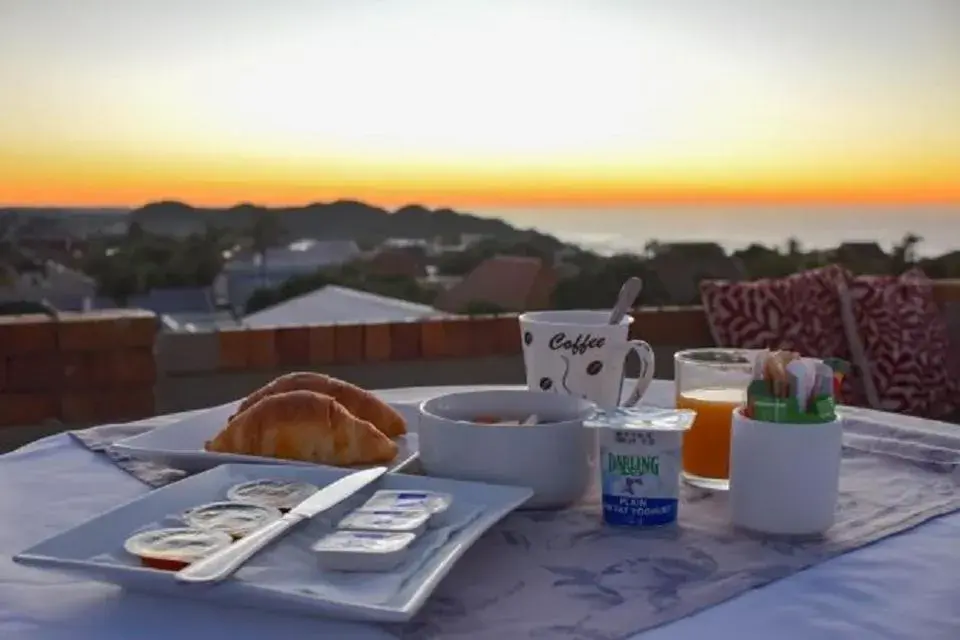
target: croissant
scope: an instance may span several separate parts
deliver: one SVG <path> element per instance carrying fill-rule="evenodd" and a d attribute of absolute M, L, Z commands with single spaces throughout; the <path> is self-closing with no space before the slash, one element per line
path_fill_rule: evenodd
<path fill-rule="evenodd" d="M 310 391 L 298 390 L 267 396 L 233 417 L 215 438 L 204 445 L 207 451 L 253 455 L 339 466 L 348 466 L 391 462 L 396 457 L 398 449 L 396 444 L 367 421 L 354 416 L 332 397 Z"/>
<path fill-rule="evenodd" d="M 262 399 L 273 394 L 298 390 L 309 390 L 330 396 L 336 400 L 355 416 L 371 423 L 384 434 L 391 438 L 406 434 L 406 425 L 402 416 L 394 409 L 371 393 L 352 384 L 327 375 L 311 372 L 297 372 L 281 376 L 250 394 L 241 404 L 238 410 L 239 414 Z"/>

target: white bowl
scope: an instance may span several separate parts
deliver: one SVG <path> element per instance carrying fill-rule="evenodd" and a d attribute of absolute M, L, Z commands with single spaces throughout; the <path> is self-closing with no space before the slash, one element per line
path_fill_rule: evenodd
<path fill-rule="evenodd" d="M 574 503 L 584 495 L 591 481 L 595 435 L 582 424 L 597 408 L 592 402 L 571 396 L 524 390 L 492 390 L 446 394 L 420 404 L 419 457 L 424 473 L 429 476 L 533 488 L 534 496 L 522 507 L 529 509 L 560 508 Z M 490 425 L 472 422 L 480 416 L 494 416 L 504 419 L 522 419 L 533 414 L 538 417 L 540 424 L 525 426 Z"/>

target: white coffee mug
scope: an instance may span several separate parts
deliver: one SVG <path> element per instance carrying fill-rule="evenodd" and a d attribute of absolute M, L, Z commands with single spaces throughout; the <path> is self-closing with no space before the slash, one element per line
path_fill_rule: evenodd
<path fill-rule="evenodd" d="M 653 349 L 646 341 L 628 339 L 632 316 L 626 316 L 616 325 L 608 325 L 609 311 L 545 311 L 524 313 L 519 318 L 528 389 L 568 394 L 590 400 L 602 407 L 610 408 L 620 405 L 625 359 L 630 352 L 636 353 L 640 359 L 641 369 L 637 382 L 623 406 L 632 406 L 640 400 L 653 378 L 655 361 Z"/>

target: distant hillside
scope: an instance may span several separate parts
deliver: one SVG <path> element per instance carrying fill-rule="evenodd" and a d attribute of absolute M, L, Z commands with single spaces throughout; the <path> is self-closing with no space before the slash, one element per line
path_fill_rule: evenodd
<path fill-rule="evenodd" d="M 108 233 L 122 233 L 125 226 L 126 216 L 130 209 L 94 208 L 16 207 L 0 207 L 0 219 L 4 224 L 11 225 L 16 228 L 18 237 L 33 239 L 83 238 Z"/>
<path fill-rule="evenodd" d="M 129 222 L 139 224 L 144 230 L 161 235 L 182 236 L 203 232 L 207 226 L 239 231 L 249 229 L 258 216 L 267 213 L 277 215 L 287 238 L 348 239 L 378 241 L 391 237 L 412 238 L 457 237 L 461 234 L 481 234 L 499 238 L 515 238 L 519 235 L 534 235 L 560 243 L 546 235 L 518 230 L 502 220 L 484 218 L 447 209 L 432 210 L 416 205 L 405 206 L 394 212 L 354 201 L 338 201 L 330 203 L 317 203 L 295 208 L 266 208 L 245 204 L 225 209 L 196 208 L 180 202 L 169 201 L 152 203 L 130 213 Z"/>
<path fill-rule="evenodd" d="M 193 234 L 201 234 L 209 227 L 242 234 L 249 231 L 258 217 L 267 214 L 277 216 L 286 241 L 304 238 L 329 239 L 351 239 L 364 244 L 378 243 L 388 238 L 429 239 L 442 238 L 458 243 L 462 234 L 476 234 L 507 242 L 532 242 L 549 252 L 566 246 L 554 237 L 531 230 L 518 229 L 499 219 L 485 218 L 448 209 L 433 210 L 417 205 L 408 205 L 393 212 L 357 201 L 342 200 L 329 203 L 315 203 L 300 207 L 268 208 L 247 204 L 226 208 L 199 208 L 177 201 L 162 201 L 148 204 L 135 210 L 50 208 L 0 208 L 0 220 L 11 222 L 22 238 L 77 238 L 125 234 L 128 225 L 135 223 L 149 233 L 176 238 L 185 238 Z"/>

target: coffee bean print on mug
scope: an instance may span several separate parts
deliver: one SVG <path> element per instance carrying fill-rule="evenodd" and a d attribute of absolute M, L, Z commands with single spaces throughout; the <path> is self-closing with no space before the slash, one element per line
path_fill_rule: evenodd
<path fill-rule="evenodd" d="M 525 331 L 523 337 L 524 344 L 528 346 L 532 344 L 533 338 L 533 334 L 529 331 Z"/>
<path fill-rule="evenodd" d="M 544 391 L 549 391 L 553 386 L 553 381 L 548 377 L 542 377 L 539 382 L 540 389 Z"/>
<path fill-rule="evenodd" d="M 594 360 L 588 364 L 586 369 L 586 373 L 591 376 L 597 375 L 601 372 L 603 367 L 603 363 L 599 360 Z"/>

